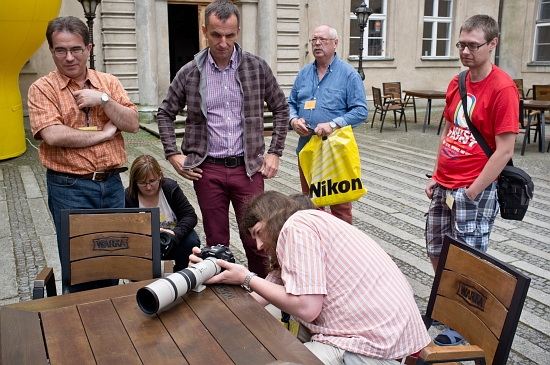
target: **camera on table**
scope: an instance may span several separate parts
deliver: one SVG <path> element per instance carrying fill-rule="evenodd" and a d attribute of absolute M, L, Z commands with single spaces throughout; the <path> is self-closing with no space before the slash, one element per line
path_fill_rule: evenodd
<path fill-rule="evenodd" d="M 223 268 L 216 263 L 216 259 L 221 259 L 232 263 L 236 263 L 234 257 L 228 247 L 219 244 L 213 247 L 201 249 L 201 253 L 197 256 L 201 257 L 203 261 L 194 264 L 185 269 L 176 272 L 164 278 L 159 279 L 148 285 L 139 289 L 136 294 L 136 299 L 139 306 L 145 314 L 154 314 L 176 300 L 180 296 L 185 295 L 189 290 L 200 291 L 205 288 L 203 282 L 222 272 Z"/>
<path fill-rule="evenodd" d="M 161 230 L 160 233 L 161 260 L 166 260 L 169 254 L 172 250 L 179 242 L 178 238 L 172 233 L 167 231 Z"/>
<path fill-rule="evenodd" d="M 206 247 L 202 248 L 200 254 L 197 254 L 197 256 L 204 260 L 209 257 L 223 260 L 232 263 L 236 263 L 233 255 L 229 248 L 219 243 L 218 245 L 210 247 Z"/>

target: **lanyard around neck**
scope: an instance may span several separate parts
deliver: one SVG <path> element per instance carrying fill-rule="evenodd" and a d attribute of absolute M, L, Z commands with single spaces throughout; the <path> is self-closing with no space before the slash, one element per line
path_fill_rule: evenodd
<path fill-rule="evenodd" d="M 89 115 L 90 107 L 88 107 L 81 110 L 85 113 L 86 124 L 86 127 L 89 127 Z M 89 80 L 86 80 L 85 85 L 89 90 L 90 88 L 90 84 Z M 67 87 L 67 88 L 73 97 L 76 103 L 76 98 L 68 86 Z"/>

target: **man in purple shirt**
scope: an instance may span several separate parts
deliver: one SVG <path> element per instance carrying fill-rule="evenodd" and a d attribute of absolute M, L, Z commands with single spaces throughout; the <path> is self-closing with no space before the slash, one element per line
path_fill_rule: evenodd
<path fill-rule="evenodd" d="M 227 0 L 215 0 L 205 9 L 205 23 L 201 30 L 208 41 L 209 47 L 198 53 L 193 60 L 182 67 L 173 80 L 166 97 L 159 108 L 157 116 L 160 134 L 166 157 L 181 176 L 193 181 L 202 215 L 207 247 L 219 244 L 229 245 L 229 204 L 233 204 L 241 238 L 248 260 L 249 269 L 264 277 L 266 270 L 266 254 L 257 250 L 255 241 L 239 228 L 246 201 L 264 191 L 264 180 L 276 176 L 286 137 L 289 115 L 289 108 L 284 94 L 265 60 L 244 50 L 235 42 L 240 32 L 239 22 L 240 16 L 238 8 Z M 187 105 L 187 116 L 184 139 L 181 146 L 182 154 L 177 150 L 174 122 L 176 115 Z M 265 155 L 264 130 L 264 100 L 273 115 L 273 132 L 270 146 Z"/>

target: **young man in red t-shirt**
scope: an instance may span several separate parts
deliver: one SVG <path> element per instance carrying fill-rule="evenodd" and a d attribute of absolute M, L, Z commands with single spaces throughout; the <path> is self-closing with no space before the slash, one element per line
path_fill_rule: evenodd
<path fill-rule="evenodd" d="M 484 252 L 487 250 L 489 237 L 498 209 L 496 179 L 512 156 L 514 151 L 515 137 L 518 132 L 519 104 L 519 95 L 513 80 L 503 71 L 490 62 L 491 55 L 498 42 L 498 24 L 494 19 L 486 15 L 474 15 L 462 25 L 457 46 L 462 64 L 470 69 L 466 77 L 467 108 L 471 122 L 478 129 L 493 151 L 493 155 L 489 159 L 478 143 L 469 128 L 465 118 L 460 95 L 457 75 L 450 83 L 447 90 L 445 112 L 446 123 L 441 139 L 433 175 L 425 190 L 431 201 L 427 219 L 426 232 L 427 250 L 435 272 L 441 250 L 444 235 L 449 234 Z M 435 343 L 442 345 L 454 345 L 465 341 L 456 331 L 448 329 L 434 339 Z"/>

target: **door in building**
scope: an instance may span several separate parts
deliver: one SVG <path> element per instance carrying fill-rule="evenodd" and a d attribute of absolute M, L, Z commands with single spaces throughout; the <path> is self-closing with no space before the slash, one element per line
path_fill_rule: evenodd
<path fill-rule="evenodd" d="M 170 64 L 170 80 L 172 81 L 179 69 L 188 62 L 192 60 L 194 55 L 200 50 L 199 45 L 199 10 L 197 5 L 168 4 L 169 42 Z"/>

